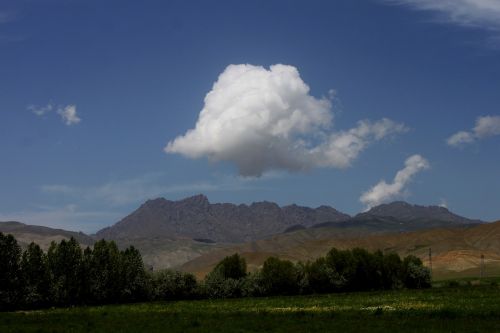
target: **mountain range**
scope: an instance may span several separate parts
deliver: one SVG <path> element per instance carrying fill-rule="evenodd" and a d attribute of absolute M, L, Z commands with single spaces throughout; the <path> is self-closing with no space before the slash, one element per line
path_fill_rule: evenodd
<path fill-rule="evenodd" d="M 444 207 L 411 205 L 405 202 L 395 202 L 378 206 L 352 217 L 329 206 L 322 206 L 315 208 L 291 205 L 281 207 L 275 203 L 266 201 L 249 204 L 211 203 L 205 195 L 198 195 L 174 202 L 163 198 L 148 200 L 132 213 L 113 225 L 105 228 L 92 235 L 38 226 L 31 226 L 16 222 L 0 222 L 0 232 L 13 233 L 23 246 L 34 240 L 46 249 L 52 240 L 56 241 L 74 236 L 83 245 L 91 245 L 95 240 L 103 238 L 116 241 L 120 248 L 133 245 L 141 251 L 145 263 L 155 269 L 174 267 L 182 267 L 191 261 L 202 260 L 215 253 L 238 250 L 242 245 L 249 254 L 253 248 L 255 256 L 260 257 L 265 253 L 282 253 L 281 247 L 286 248 L 287 256 L 301 258 L 314 256 L 316 252 L 311 248 L 326 249 L 314 246 L 310 248 L 302 244 L 314 241 L 323 242 L 360 239 L 385 234 L 399 234 L 423 229 L 438 228 L 465 228 L 483 223 L 483 221 L 464 218 L 451 212 Z M 267 244 L 262 252 L 259 244 Z"/>
<path fill-rule="evenodd" d="M 238 205 L 227 203 L 221 203 L 211 204 L 205 195 L 197 195 L 178 201 L 172 201 L 162 198 L 147 201 L 135 211 L 114 225 L 103 229 L 96 233 L 96 237 L 110 239 L 161 237 L 185 237 L 195 239 L 203 239 L 226 243 L 236 243 L 260 239 L 264 237 L 283 232 L 288 228 L 295 226 L 311 227 L 316 224 L 328 222 L 335 223 L 349 220 L 350 216 L 328 206 L 313 208 L 292 205 L 281 207 L 275 203 L 266 201 L 253 203 L 249 205 L 242 204 Z"/>
<path fill-rule="evenodd" d="M 96 233 L 96 238 L 116 239 L 125 239 L 163 237 L 202 239 L 225 243 L 237 243 L 261 239 L 279 233 L 313 227 L 336 226 L 373 226 L 374 231 L 414 230 L 424 228 L 465 224 L 481 223 L 482 221 L 469 219 L 456 215 L 444 207 L 411 205 L 405 202 L 395 202 L 374 207 L 370 210 L 352 217 L 329 206 L 322 206 L 314 208 L 292 205 L 281 207 L 275 203 L 266 201 L 253 203 L 249 205 L 224 203 L 211 204 L 206 196 L 201 194 L 178 201 L 172 201 L 162 198 L 147 201 L 136 210 L 117 223 Z"/>

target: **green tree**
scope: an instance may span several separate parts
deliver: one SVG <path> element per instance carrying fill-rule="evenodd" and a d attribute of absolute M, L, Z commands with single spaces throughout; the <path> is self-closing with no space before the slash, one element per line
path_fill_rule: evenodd
<path fill-rule="evenodd" d="M 194 298 L 196 296 L 197 288 L 197 282 L 195 276 L 188 273 L 184 273 L 167 269 L 152 273 L 153 293 L 153 299 L 160 300 L 173 300 Z"/>
<path fill-rule="evenodd" d="M 124 279 L 122 267 L 121 255 L 115 242 L 108 242 L 104 240 L 100 240 L 95 243 L 90 258 L 90 270 L 88 273 L 91 293 L 93 301 L 98 303 L 117 302 L 120 298 Z"/>
<path fill-rule="evenodd" d="M 333 248 L 326 254 L 326 264 L 334 270 L 338 275 L 335 285 L 337 290 L 342 291 L 349 290 L 351 287 L 355 272 L 355 262 L 352 253 L 348 250 L 343 251 Z"/>
<path fill-rule="evenodd" d="M 223 258 L 216 266 L 205 278 L 202 288 L 202 292 L 209 298 L 222 298 L 241 297 L 243 292 L 244 281 L 247 274 L 246 260 L 238 254 L 236 254 Z"/>
<path fill-rule="evenodd" d="M 352 255 L 354 263 L 354 275 L 351 281 L 351 288 L 356 291 L 361 290 L 374 290 L 381 289 L 382 283 L 382 259 L 380 254 L 373 254 L 362 248 L 354 248 L 352 251 Z"/>
<path fill-rule="evenodd" d="M 229 279 L 227 278 L 236 279 L 240 279 L 246 276 L 247 272 L 247 267 L 245 259 L 240 256 L 240 255 L 236 253 L 230 256 L 226 257 L 218 263 L 214 269 L 220 273 L 224 279 Z"/>
<path fill-rule="evenodd" d="M 83 252 L 82 259 L 80 274 L 81 287 L 80 290 L 80 295 L 82 303 L 86 304 L 90 304 L 94 302 L 93 298 L 92 289 L 91 272 L 92 274 L 92 250 L 88 245 Z"/>
<path fill-rule="evenodd" d="M 82 277 L 82 251 L 77 241 L 72 237 L 69 241 L 62 240 L 59 244 L 52 242 L 47 254 L 48 262 L 52 283 L 52 296 L 55 303 L 62 304 L 79 304 L 82 300 L 81 294 L 83 282 Z"/>
<path fill-rule="evenodd" d="M 430 270 L 426 267 L 424 267 L 422 261 L 416 256 L 411 255 L 404 258 L 403 263 L 403 281 L 406 288 L 414 289 L 427 288 L 431 286 L 431 277 Z"/>
<path fill-rule="evenodd" d="M 21 264 L 22 278 L 24 290 L 24 301 L 26 305 L 37 307 L 48 304 L 50 297 L 50 275 L 48 267 L 47 257 L 39 246 L 32 242 L 24 252 L 22 256 Z"/>
<path fill-rule="evenodd" d="M 127 301 L 137 301 L 146 299 L 148 291 L 148 280 L 141 254 L 135 247 L 131 246 L 120 253 L 121 257 L 121 275 L 123 280 L 122 282 L 121 299 Z M 184 280 L 179 281 L 184 283 Z"/>
<path fill-rule="evenodd" d="M 335 265 L 334 265 L 324 257 L 321 257 L 311 263 L 307 264 L 305 268 L 306 272 L 309 289 L 313 292 L 318 293 L 327 293 L 342 290 L 346 284 L 346 280 L 336 271 Z"/>
<path fill-rule="evenodd" d="M 11 235 L 5 235 L 0 232 L 0 310 L 4 310 L 13 309 L 19 305 L 22 299 L 21 286 L 21 273 L 20 269 L 21 249 L 14 237 Z"/>
<path fill-rule="evenodd" d="M 266 295 L 265 285 L 263 277 L 261 271 L 257 270 L 257 271 L 247 274 L 243 282 L 242 291 L 242 296 L 247 297 L 251 297 L 262 296 Z"/>
<path fill-rule="evenodd" d="M 265 284 L 265 290 L 268 295 L 290 295 L 298 293 L 300 289 L 299 284 L 299 273 L 297 267 L 290 261 L 281 259 L 274 257 L 269 257 L 263 264 L 261 272 L 263 280 Z"/>
<path fill-rule="evenodd" d="M 383 256 L 382 273 L 383 271 L 383 280 L 382 284 L 384 289 L 400 289 L 403 285 L 402 276 L 403 266 L 402 261 L 400 257 L 397 253 L 390 253 Z"/>

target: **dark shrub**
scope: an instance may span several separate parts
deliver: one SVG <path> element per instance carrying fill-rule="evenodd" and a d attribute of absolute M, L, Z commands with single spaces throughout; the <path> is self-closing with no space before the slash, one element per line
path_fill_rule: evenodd
<path fill-rule="evenodd" d="M 241 297 L 243 294 L 244 282 L 247 272 L 246 261 L 238 253 L 224 258 L 224 259 L 219 262 L 213 270 L 205 278 L 204 284 L 201 287 L 201 293 L 210 298 L 226 298 Z"/>
<path fill-rule="evenodd" d="M 403 265 L 402 261 L 399 255 L 395 253 L 390 253 L 383 256 L 382 271 L 382 285 L 384 289 L 398 289 L 403 287 L 402 275 Z"/>
<path fill-rule="evenodd" d="M 243 291 L 245 280 L 244 278 L 238 279 L 229 278 L 225 278 L 218 270 L 214 270 L 206 276 L 205 280 L 201 288 L 200 293 L 206 297 L 211 298 L 234 298 L 243 296 Z"/>
<path fill-rule="evenodd" d="M 337 289 L 343 291 L 348 290 L 351 286 L 355 273 L 355 264 L 353 256 L 351 251 L 347 250 L 343 251 L 335 248 L 332 248 L 327 254 L 325 258 L 328 266 L 335 270 L 339 276 L 338 278 Z"/>
<path fill-rule="evenodd" d="M 354 248 L 352 251 L 353 262 L 354 266 L 354 274 L 349 287 L 353 290 L 372 290 L 381 289 L 382 281 L 382 263 L 381 256 L 376 254 L 371 253 L 364 249 L 358 248 Z"/>
<path fill-rule="evenodd" d="M 307 281 L 309 290 L 316 293 L 327 293 L 342 290 L 346 284 L 346 280 L 336 271 L 335 266 L 330 263 L 326 258 L 320 257 L 315 261 L 306 265 L 305 269 L 306 271 Z"/>
<path fill-rule="evenodd" d="M 247 272 L 247 268 L 245 259 L 238 254 L 236 254 L 226 257 L 218 263 L 214 269 L 214 271 L 218 271 L 221 276 L 225 279 L 240 279 L 246 276 Z"/>
<path fill-rule="evenodd" d="M 192 274 L 169 270 L 163 270 L 152 273 L 151 277 L 152 281 L 152 285 L 153 299 L 158 300 L 167 300 L 190 299 L 196 297 L 197 287 L 197 283 L 196 278 Z"/>
<path fill-rule="evenodd" d="M 417 257 L 411 255 L 404 258 L 403 263 L 403 282 L 406 288 L 415 289 L 423 288 L 427 288 L 431 286 L 431 279 L 430 270 L 426 267 L 424 267 L 422 261 Z"/>
<path fill-rule="evenodd" d="M 250 297 L 255 296 L 265 296 L 266 294 L 264 279 L 261 271 L 256 271 L 252 273 L 249 273 L 245 278 L 243 282 L 242 291 L 242 296 L 246 296 Z"/>

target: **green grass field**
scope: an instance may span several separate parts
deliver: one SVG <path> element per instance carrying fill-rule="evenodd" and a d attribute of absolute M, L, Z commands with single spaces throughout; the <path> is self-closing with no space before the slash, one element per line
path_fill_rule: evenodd
<path fill-rule="evenodd" d="M 103 306 L 6 313 L 0 313 L 0 332 L 164 332 L 317 332 L 500 332 L 500 288 L 495 286 L 466 286 L 454 288 L 433 288 L 428 290 L 354 293 L 306 296 L 188 301 Z"/>

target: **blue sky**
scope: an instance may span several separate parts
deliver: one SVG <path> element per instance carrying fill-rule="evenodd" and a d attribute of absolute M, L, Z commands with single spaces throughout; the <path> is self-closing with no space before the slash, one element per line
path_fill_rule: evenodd
<path fill-rule="evenodd" d="M 122 1 L 0 0 L 0 219 L 93 232 L 122 218 L 148 198 L 163 197 L 177 199 L 204 192 L 212 202 L 248 203 L 264 200 L 313 206 L 327 204 L 352 215 L 378 203 L 401 199 L 418 205 L 444 204 L 458 214 L 486 220 L 499 220 L 500 150 L 500 4 L 493 0 L 467 0 L 435 2 L 426 0 L 378 1 Z M 207 119 L 196 124 L 203 109 Z"/>

